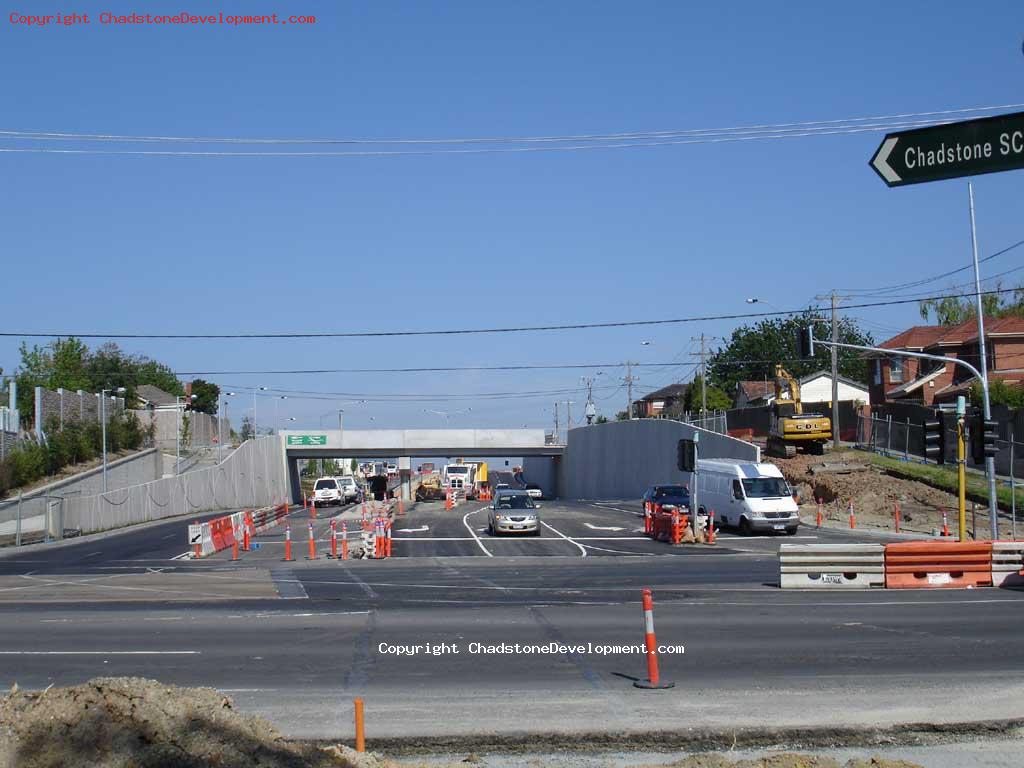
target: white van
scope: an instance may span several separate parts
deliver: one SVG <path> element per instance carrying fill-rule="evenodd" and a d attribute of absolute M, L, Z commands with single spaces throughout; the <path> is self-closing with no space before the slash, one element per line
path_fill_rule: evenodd
<path fill-rule="evenodd" d="M 714 510 L 718 523 L 738 528 L 745 536 L 755 532 L 784 532 L 789 535 L 795 534 L 799 525 L 798 507 L 792 496 L 792 491 L 778 467 L 769 463 L 756 463 L 734 459 L 699 459 L 697 476 L 699 513 L 703 514 L 708 510 Z"/>

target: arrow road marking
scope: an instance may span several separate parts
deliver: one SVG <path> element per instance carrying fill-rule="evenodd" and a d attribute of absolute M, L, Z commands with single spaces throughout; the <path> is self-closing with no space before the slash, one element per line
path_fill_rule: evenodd
<path fill-rule="evenodd" d="M 887 182 L 892 183 L 898 182 L 902 180 L 901 178 L 888 163 L 888 159 L 898 141 L 898 137 L 888 137 L 883 142 L 871 163 L 876 170 Z"/>
<path fill-rule="evenodd" d="M 605 531 L 611 531 L 616 532 L 625 530 L 624 528 L 615 526 L 597 526 L 592 524 L 588 522 L 585 522 L 584 525 L 592 530 Z"/>
<path fill-rule="evenodd" d="M 429 526 L 425 525 L 414 529 L 409 528 L 401 529 L 397 529 L 396 533 L 397 532 L 402 533 L 412 533 L 425 532 L 429 530 Z"/>

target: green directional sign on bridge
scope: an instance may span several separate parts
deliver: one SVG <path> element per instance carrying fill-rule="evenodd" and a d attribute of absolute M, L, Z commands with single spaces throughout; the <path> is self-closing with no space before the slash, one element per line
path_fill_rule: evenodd
<path fill-rule="evenodd" d="M 870 161 L 870 165 L 890 187 L 1024 168 L 1024 112 L 1015 113 L 888 134 Z"/>
<path fill-rule="evenodd" d="M 308 434 L 306 435 L 287 435 L 287 445 L 292 446 L 326 446 L 327 442 L 327 434 Z"/>

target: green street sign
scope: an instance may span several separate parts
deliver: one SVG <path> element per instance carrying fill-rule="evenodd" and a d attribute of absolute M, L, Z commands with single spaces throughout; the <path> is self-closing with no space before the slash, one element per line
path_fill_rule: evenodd
<path fill-rule="evenodd" d="M 1010 114 L 959 122 L 888 134 L 871 159 L 870 165 L 889 187 L 893 187 L 1024 168 L 1024 112 Z"/>
<path fill-rule="evenodd" d="M 287 435 L 287 445 L 292 446 L 326 446 L 327 442 L 327 434 L 311 434 L 309 435 Z"/>

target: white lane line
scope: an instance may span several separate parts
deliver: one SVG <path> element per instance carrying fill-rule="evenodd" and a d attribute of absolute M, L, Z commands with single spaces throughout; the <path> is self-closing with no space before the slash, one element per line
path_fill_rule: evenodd
<path fill-rule="evenodd" d="M 463 524 L 472 537 L 486 556 L 490 557 L 494 556 L 484 545 L 480 538 L 469 524 L 467 518 L 471 515 L 477 514 L 487 508 L 486 506 L 466 513 L 463 517 Z"/>
<path fill-rule="evenodd" d="M 84 556 L 85 558 L 89 558 L 101 555 L 103 554 L 102 551 L 98 551 L 91 553 Z"/>
<path fill-rule="evenodd" d="M 167 540 L 175 537 L 180 534 L 173 533 L 162 537 L 162 540 Z"/>
<path fill-rule="evenodd" d="M 169 559 L 173 561 L 185 559 L 191 557 L 193 553 L 190 550 Z"/>
<path fill-rule="evenodd" d="M 544 521 L 540 523 L 563 539 L 571 543 L 579 549 L 583 558 L 589 555 L 585 547 L 556 529 Z"/>
<path fill-rule="evenodd" d="M 192 650 L 112 650 L 108 651 L 94 650 L 45 651 L 7 650 L 0 650 L 0 655 L 27 655 L 31 656 L 42 655 L 96 655 L 100 656 L 123 655 L 199 655 L 202 651 Z"/>

